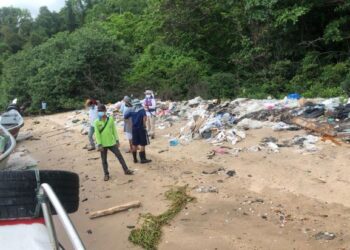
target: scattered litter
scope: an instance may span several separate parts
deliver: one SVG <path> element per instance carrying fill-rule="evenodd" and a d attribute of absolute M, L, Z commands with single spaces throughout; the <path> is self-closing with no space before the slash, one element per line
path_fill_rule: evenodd
<path fill-rule="evenodd" d="M 260 198 L 256 198 L 255 200 L 251 201 L 251 205 L 253 203 L 264 203 L 264 200 Z"/>
<path fill-rule="evenodd" d="M 278 145 L 272 142 L 268 142 L 267 144 L 266 142 L 267 149 L 268 147 L 268 152 L 278 153 L 279 152 L 279 148 Z"/>
<path fill-rule="evenodd" d="M 76 119 L 72 120 L 72 123 L 77 123 L 81 120 L 79 119 Z"/>
<path fill-rule="evenodd" d="M 228 170 L 226 174 L 230 177 L 232 177 L 236 175 L 236 171 L 234 170 L 229 170 L 229 172 Z"/>
<path fill-rule="evenodd" d="M 201 186 L 199 187 L 195 190 L 199 193 L 218 193 L 218 189 L 216 187 L 212 186 Z"/>
<path fill-rule="evenodd" d="M 315 239 L 318 240 L 332 240 L 336 238 L 336 235 L 334 233 L 326 232 L 320 232 L 315 235 L 314 236 Z"/>
<path fill-rule="evenodd" d="M 216 155 L 215 151 L 211 150 L 213 151 L 210 151 L 207 155 L 207 159 L 214 159 L 212 158 Z"/>
<path fill-rule="evenodd" d="M 91 157 L 93 158 L 88 158 L 88 160 L 97 160 L 101 158 L 99 157 Z"/>
<path fill-rule="evenodd" d="M 273 130 L 276 131 L 284 131 L 288 130 L 291 131 L 295 131 L 301 129 L 298 126 L 294 125 L 290 125 L 283 122 L 279 122 L 275 124 L 272 127 Z"/>
<path fill-rule="evenodd" d="M 216 148 L 212 150 L 217 154 L 228 154 L 228 151 L 226 149 L 219 147 L 221 148 Z"/>
<path fill-rule="evenodd" d="M 270 142 L 277 143 L 278 141 L 278 139 L 274 137 L 270 136 L 271 137 L 264 137 L 261 141 L 262 143 L 266 143 Z"/>
<path fill-rule="evenodd" d="M 295 136 L 292 140 L 292 145 L 296 145 L 300 147 L 299 148 L 304 150 L 308 152 L 315 152 L 319 150 L 319 148 L 315 145 L 316 143 L 319 139 L 320 138 L 312 135 L 308 135 L 306 136 Z"/>
<path fill-rule="evenodd" d="M 226 169 L 222 168 L 218 168 L 220 169 L 214 170 L 209 172 L 204 170 L 204 171 L 201 172 L 204 174 L 210 174 L 208 175 L 214 174 L 218 174 L 219 171 L 223 171 Z"/>
<path fill-rule="evenodd" d="M 188 174 L 186 175 L 193 174 L 193 172 L 191 171 L 184 171 L 183 174 Z"/>
<path fill-rule="evenodd" d="M 159 150 L 158 153 L 163 153 L 169 151 L 169 149 L 165 149 L 163 150 Z"/>
<path fill-rule="evenodd" d="M 264 125 L 264 123 L 260 121 L 250 119 L 246 118 L 245 118 L 237 124 L 237 127 L 243 129 L 247 130 L 252 129 L 261 129 Z"/>
<path fill-rule="evenodd" d="M 175 138 L 174 138 L 170 140 L 169 141 L 169 145 L 172 146 L 177 146 L 179 144 L 179 140 Z"/>

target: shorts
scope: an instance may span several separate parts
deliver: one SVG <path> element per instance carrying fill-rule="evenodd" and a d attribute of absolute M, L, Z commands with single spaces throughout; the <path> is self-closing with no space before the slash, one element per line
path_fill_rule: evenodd
<path fill-rule="evenodd" d="M 132 144 L 136 146 L 145 146 L 150 144 L 147 132 L 144 128 L 140 128 L 142 129 L 133 129 L 132 134 Z"/>
<path fill-rule="evenodd" d="M 132 140 L 133 135 L 132 137 L 132 133 L 129 132 L 125 132 L 125 136 L 128 140 Z"/>

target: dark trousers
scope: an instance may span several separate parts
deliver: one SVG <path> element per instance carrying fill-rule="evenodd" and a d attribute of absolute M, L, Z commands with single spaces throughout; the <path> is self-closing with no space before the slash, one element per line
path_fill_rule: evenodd
<path fill-rule="evenodd" d="M 116 156 L 120 163 L 124 171 L 124 172 L 129 169 L 128 168 L 124 159 L 119 149 L 116 145 L 109 147 L 103 147 L 103 150 L 99 153 L 101 153 L 101 156 L 104 173 L 105 175 L 109 175 L 108 167 L 107 156 L 108 150 L 109 150 Z"/>

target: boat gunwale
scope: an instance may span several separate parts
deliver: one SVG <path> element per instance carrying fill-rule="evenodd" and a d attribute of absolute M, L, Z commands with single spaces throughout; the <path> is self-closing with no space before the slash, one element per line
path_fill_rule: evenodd
<path fill-rule="evenodd" d="M 0 124 L 0 128 L 4 133 L 4 134 L 10 138 L 11 142 L 10 146 L 5 152 L 0 155 L 0 163 L 8 157 L 9 157 L 12 152 L 15 148 L 16 144 L 16 140 L 15 139 L 9 131 Z"/>

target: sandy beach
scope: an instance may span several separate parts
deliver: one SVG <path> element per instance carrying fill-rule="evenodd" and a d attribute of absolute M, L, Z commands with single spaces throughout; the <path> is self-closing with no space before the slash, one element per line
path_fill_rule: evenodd
<path fill-rule="evenodd" d="M 65 122 L 74 112 L 53 115 L 25 118 L 25 126 L 20 133 L 31 133 L 35 140 L 24 140 L 19 142 L 16 151 L 29 156 L 35 161 L 39 169 L 52 169 L 73 171 L 80 175 L 80 209 L 71 217 L 87 248 L 93 250 L 141 249 L 128 241 L 130 228 L 138 225 L 139 214 L 148 213 L 159 214 L 166 210 L 168 205 L 163 195 L 172 186 L 189 185 L 189 194 L 197 199 L 191 203 L 168 225 L 163 228 L 163 235 L 159 249 L 286 249 L 347 249 L 350 242 L 350 234 L 347 229 L 350 225 L 350 175 L 349 162 L 350 156 L 349 145 L 344 144 L 337 146 L 328 141 L 317 143 L 318 151 L 313 153 L 302 152 L 294 147 L 281 148 L 279 153 L 270 153 L 265 151 L 219 154 L 209 160 L 206 154 L 216 147 L 202 140 L 195 140 L 187 145 L 169 146 L 168 138 L 169 134 L 175 135 L 184 122 L 178 122 L 172 127 L 157 131 L 157 136 L 148 148 L 148 155 L 153 161 L 150 165 L 133 164 L 131 155 L 126 153 L 128 144 L 118 126 L 122 152 L 130 168 L 135 169 L 135 176 L 125 176 L 117 160 L 109 154 L 110 181 L 104 182 L 100 157 L 98 151 L 89 152 L 83 148 L 88 142 L 87 136 L 80 133 L 81 126 L 65 127 Z M 306 131 L 275 132 L 268 128 L 248 130 L 246 139 L 235 146 L 248 147 L 258 144 L 264 137 L 273 136 L 280 140 L 289 139 L 296 135 L 306 135 Z M 140 200 L 143 206 L 128 211 L 92 220 L 88 218 L 91 211 L 107 208 L 135 200 Z M 321 232 L 335 233 L 336 238 L 328 240 L 315 236 Z M 59 235 L 66 249 L 71 249 L 66 237 L 58 226 Z M 198 192 L 198 187 L 214 187 L 218 191 L 206 193 Z M 226 174 L 233 169 L 236 174 L 231 177 Z"/>

